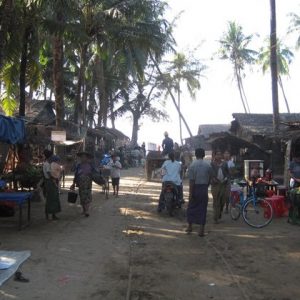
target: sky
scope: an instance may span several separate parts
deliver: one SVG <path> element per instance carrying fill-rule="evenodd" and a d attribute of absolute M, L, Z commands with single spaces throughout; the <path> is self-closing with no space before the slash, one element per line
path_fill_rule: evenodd
<path fill-rule="evenodd" d="M 174 35 L 177 43 L 176 50 L 183 53 L 196 48 L 195 55 L 208 67 L 200 79 L 201 85 L 195 101 L 191 100 L 187 91 L 183 91 L 182 99 L 184 103 L 182 111 L 188 122 L 193 134 L 197 135 L 199 124 L 229 124 L 232 120 L 232 113 L 243 112 L 243 108 L 236 85 L 233 79 L 232 67 L 229 62 L 218 59 L 216 55 L 219 47 L 218 41 L 226 30 L 228 21 L 235 21 L 242 26 L 245 35 L 254 34 L 253 43 L 249 46 L 256 51 L 261 47 L 270 30 L 270 0 L 264 0 L 183 0 L 167 0 L 169 7 L 166 17 L 171 21 L 181 12 L 180 18 L 177 20 Z M 290 67 L 290 78 L 284 78 L 283 81 L 290 107 L 292 112 L 300 112 L 300 104 L 299 100 L 300 90 L 300 50 L 295 49 L 297 34 L 286 34 L 290 23 L 290 13 L 300 14 L 300 0 L 277 0 L 277 36 L 294 51 L 295 58 Z M 250 70 L 246 70 L 246 76 L 243 81 L 251 113 L 272 113 L 271 86 L 271 77 L 269 73 L 262 74 L 261 68 L 255 66 Z M 170 136 L 179 143 L 179 133 L 178 116 L 170 98 L 165 106 L 170 118 L 169 122 L 154 123 L 146 118 L 141 121 L 141 128 L 139 132 L 139 142 L 149 142 L 160 144 L 163 138 L 164 131 L 168 131 Z M 130 116 L 117 121 L 116 126 L 126 134 L 131 137 L 131 123 Z M 283 99 L 279 89 L 279 100 L 280 112 L 287 112 Z M 188 138 L 188 133 L 184 129 L 183 136 Z"/>

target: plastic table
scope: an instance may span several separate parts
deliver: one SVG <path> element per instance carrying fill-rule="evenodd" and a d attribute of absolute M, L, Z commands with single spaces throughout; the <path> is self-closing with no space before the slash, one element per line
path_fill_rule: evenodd
<path fill-rule="evenodd" d="M 18 205 L 19 209 L 18 228 L 20 230 L 22 229 L 23 213 L 23 207 L 26 203 L 27 201 L 27 225 L 29 225 L 31 214 L 31 201 L 32 193 L 28 192 L 0 192 L 0 201 L 10 201 L 14 202 Z"/>

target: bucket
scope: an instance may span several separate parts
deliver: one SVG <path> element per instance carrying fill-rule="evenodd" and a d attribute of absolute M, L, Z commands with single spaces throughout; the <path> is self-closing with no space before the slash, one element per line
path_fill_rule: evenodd
<path fill-rule="evenodd" d="M 78 195 L 76 192 L 71 191 L 69 192 L 68 193 L 68 202 L 71 203 L 76 203 Z"/>

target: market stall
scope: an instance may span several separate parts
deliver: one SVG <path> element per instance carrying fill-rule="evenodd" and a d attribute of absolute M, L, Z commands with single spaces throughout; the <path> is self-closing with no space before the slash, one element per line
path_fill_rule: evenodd
<path fill-rule="evenodd" d="M 24 121 L 21 119 L 8 117 L 0 115 L 0 142 L 5 143 L 10 145 L 10 150 L 6 159 L 6 164 L 4 170 L 8 174 L 12 174 L 11 180 L 15 183 L 16 182 L 15 173 L 17 167 L 17 163 L 21 162 L 18 153 L 18 145 L 22 145 L 25 139 L 25 128 Z M 0 202 L 13 203 L 18 209 L 19 214 L 18 221 L 18 229 L 21 229 L 23 225 L 22 219 L 23 215 L 23 208 L 27 203 L 27 224 L 29 224 L 30 218 L 30 208 L 31 192 L 13 192 L 8 190 L 6 186 L 6 182 L 2 180 L 2 186 L 0 186 Z M 14 186 L 17 191 L 17 185 L 14 184 Z M 1 175 L 2 178 L 6 176 Z"/>

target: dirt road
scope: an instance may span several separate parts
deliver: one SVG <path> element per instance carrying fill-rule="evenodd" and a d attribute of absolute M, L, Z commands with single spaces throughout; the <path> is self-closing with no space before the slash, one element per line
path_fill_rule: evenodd
<path fill-rule="evenodd" d="M 185 209 L 180 211 L 172 219 L 165 214 L 157 215 L 156 208 L 160 184 L 144 181 L 142 169 L 131 169 L 123 172 L 121 195 L 118 199 L 111 196 L 107 201 L 95 185 L 94 199 L 90 218 L 81 217 L 79 207 L 67 204 L 65 191 L 62 197 L 63 211 L 60 215 L 60 220 L 48 222 L 43 218 L 43 203 L 33 203 L 33 221 L 30 227 L 20 232 L 0 219 L 0 249 L 13 250 L 32 250 L 32 256 L 22 266 L 23 274 L 31 279 L 29 283 L 19 283 L 10 279 L 0 289 L 0 300 L 12 299 L 29 300 L 34 299 L 53 300 L 57 299 L 66 300 L 153 300 L 204 300 L 208 299 L 227 300 L 289 300 L 300 299 L 300 227 L 288 225 L 285 218 L 276 219 L 267 228 L 256 230 L 244 224 L 242 220 L 233 223 L 227 214 L 222 223 L 217 225 L 212 224 L 211 202 L 209 206 L 208 235 L 204 238 L 199 238 L 196 234 L 186 235 L 184 231 L 185 225 Z"/>

